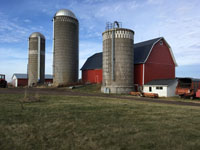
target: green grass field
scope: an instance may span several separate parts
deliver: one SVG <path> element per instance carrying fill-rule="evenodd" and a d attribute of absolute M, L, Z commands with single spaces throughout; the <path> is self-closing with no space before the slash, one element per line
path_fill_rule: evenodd
<path fill-rule="evenodd" d="M 128 149 L 132 150 L 149 149 L 155 150 L 170 149 L 179 150 L 200 149 L 200 108 L 196 107 L 180 106 L 159 104 L 144 102 L 138 102 L 129 100 L 105 98 L 77 96 L 36 96 L 41 101 L 19 103 L 23 99 L 24 95 L 0 95 L 0 149 L 3 150 L 5 149 L 10 150 L 16 149 L 23 150 L 36 149 L 34 150 L 53 149 L 58 150 L 62 149 L 85 150 L 124 150 Z"/>

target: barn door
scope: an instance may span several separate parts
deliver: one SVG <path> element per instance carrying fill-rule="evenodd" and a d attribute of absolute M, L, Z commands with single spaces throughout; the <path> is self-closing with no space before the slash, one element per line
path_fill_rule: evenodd
<path fill-rule="evenodd" d="M 99 83 L 99 76 L 97 74 L 95 77 L 95 83 Z"/>

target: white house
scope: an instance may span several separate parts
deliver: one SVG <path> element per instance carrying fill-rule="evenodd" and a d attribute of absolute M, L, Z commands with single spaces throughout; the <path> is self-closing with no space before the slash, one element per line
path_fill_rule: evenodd
<path fill-rule="evenodd" d="M 175 96 L 175 92 L 177 84 L 178 84 L 178 80 L 176 79 L 160 79 L 156 80 L 153 80 L 147 83 L 143 86 L 143 92 L 148 93 L 154 93 L 158 94 L 159 97 L 170 97 Z"/>

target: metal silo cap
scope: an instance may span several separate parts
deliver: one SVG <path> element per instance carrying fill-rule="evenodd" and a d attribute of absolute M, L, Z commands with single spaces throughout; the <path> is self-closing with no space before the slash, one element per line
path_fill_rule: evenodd
<path fill-rule="evenodd" d="M 32 33 L 29 37 L 30 38 L 40 37 L 44 39 L 45 39 L 44 35 L 38 32 L 36 32 Z"/>
<path fill-rule="evenodd" d="M 55 15 L 54 16 L 54 17 L 61 16 L 67 16 L 71 17 L 75 19 L 77 19 L 74 13 L 71 11 L 67 9 L 62 9 L 58 11 L 57 11 Z"/>

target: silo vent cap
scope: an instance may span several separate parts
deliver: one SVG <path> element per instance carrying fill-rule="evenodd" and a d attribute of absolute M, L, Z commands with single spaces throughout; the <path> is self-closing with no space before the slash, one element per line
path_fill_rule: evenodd
<path fill-rule="evenodd" d="M 57 12 L 56 13 L 54 16 L 54 17 L 59 16 L 67 16 L 77 19 L 74 13 L 71 11 L 67 9 L 62 9 Z"/>
<path fill-rule="evenodd" d="M 45 39 L 44 35 L 38 32 L 36 32 L 32 33 L 29 37 L 30 38 L 40 37 L 44 39 Z"/>

